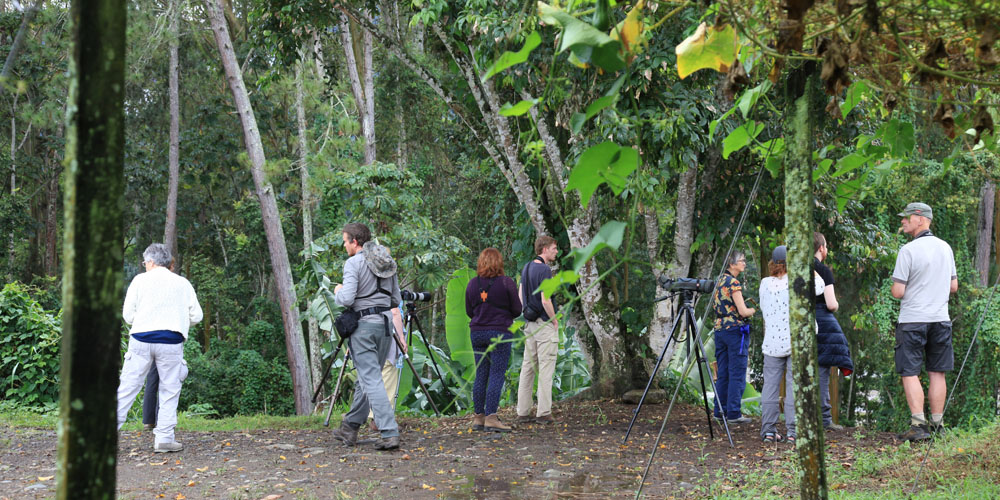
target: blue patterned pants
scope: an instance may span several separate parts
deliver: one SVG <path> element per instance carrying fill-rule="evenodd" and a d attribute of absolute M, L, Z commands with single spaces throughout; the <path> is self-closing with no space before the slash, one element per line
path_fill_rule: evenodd
<path fill-rule="evenodd" d="M 477 414 L 493 415 L 497 412 L 511 353 L 511 340 L 513 336 L 509 331 L 471 331 L 471 337 L 476 365 L 476 374 L 473 389 L 473 397 L 474 409 Z M 493 349 L 487 353 L 487 349 L 492 345 Z M 499 341 L 493 340 L 499 337 Z"/>

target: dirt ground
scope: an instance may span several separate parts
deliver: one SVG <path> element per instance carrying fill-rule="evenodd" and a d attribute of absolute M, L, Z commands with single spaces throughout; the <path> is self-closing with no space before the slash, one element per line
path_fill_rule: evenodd
<path fill-rule="evenodd" d="M 426 498 L 461 499 L 528 498 L 633 498 L 667 405 L 645 405 L 627 444 L 621 442 L 635 406 L 607 401 L 556 404 L 557 424 L 527 424 L 506 435 L 471 431 L 469 417 L 425 418 L 401 418 L 402 449 L 391 452 L 374 451 L 370 443 L 351 448 L 344 447 L 324 430 L 264 430 L 245 432 L 189 432 L 178 428 L 177 437 L 186 447 L 179 453 L 153 454 L 151 433 L 122 432 L 119 443 L 118 486 L 119 498 L 135 499 L 158 498 L 176 499 L 223 498 L 229 499 Z M 763 445 L 758 438 L 759 421 L 732 428 L 733 449 L 719 427 L 710 440 L 704 410 L 681 404 L 671 414 L 642 494 L 649 498 L 698 496 L 704 486 L 719 479 L 721 470 L 731 477 L 796 459 L 790 444 Z M 0 499 L 47 498 L 54 496 L 56 445 L 55 431 L 0 426 Z M 851 464 L 857 451 L 886 446 L 894 440 L 890 434 L 868 435 L 851 429 L 827 433 L 827 463 Z M 513 408 L 500 410 L 502 421 L 513 422 Z M 796 494 L 796 486 L 791 484 L 778 494 Z"/>

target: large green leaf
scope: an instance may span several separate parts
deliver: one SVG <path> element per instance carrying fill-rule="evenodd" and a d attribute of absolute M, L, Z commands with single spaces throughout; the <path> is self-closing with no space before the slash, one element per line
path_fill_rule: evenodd
<path fill-rule="evenodd" d="M 601 228 L 598 233 L 586 247 L 574 249 L 570 255 L 573 259 L 573 270 L 578 274 L 587 262 L 599 251 L 604 248 L 611 248 L 616 251 L 619 249 L 622 243 L 627 225 L 626 223 L 617 221 L 611 221 L 604 224 Z"/>
<path fill-rule="evenodd" d="M 848 173 L 860 167 L 870 160 L 870 158 L 858 153 L 853 153 L 843 157 L 837 161 L 835 171 L 831 176 L 835 178 Z"/>
<path fill-rule="evenodd" d="M 609 72 L 617 71 L 625 67 L 625 63 L 620 54 L 621 43 L 598 30 L 588 23 L 579 20 L 561 9 L 542 2 L 538 2 L 538 10 L 541 21 L 548 25 L 559 26 L 563 28 L 559 53 L 569 50 L 575 55 L 580 62 L 593 64 Z"/>
<path fill-rule="evenodd" d="M 618 94 L 601 97 L 590 104 L 587 108 L 585 113 L 574 113 L 570 119 L 570 127 L 574 134 L 579 133 L 584 123 L 598 113 L 609 106 L 614 105 L 617 100 Z"/>
<path fill-rule="evenodd" d="M 868 85 L 866 84 L 864 80 L 858 80 L 849 87 L 846 93 L 844 101 L 840 106 L 841 114 L 846 117 L 869 91 Z"/>
<path fill-rule="evenodd" d="M 523 100 L 513 105 L 509 103 L 504 104 L 498 112 L 502 116 L 519 116 L 529 111 L 531 107 L 538 103 L 538 99 L 532 99 L 528 100 Z"/>
<path fill-rule="evenodd" d="M 609 140 L 600 144 L 590 147 L 582 154 L 570 174 L 565 191 L 575 189 L 579 191 L 583 207 L 587 206 L 597 188 L 603 183 L 607 183 L 616 195 L 621 193 L 625 186 L 627 177 L 639 166 L 638 152 L 632 148 L 622 147 Z"/>
<path fill-rule="evenodd" d="M 763 124 L 758 125 L 756 121 L 749 121 L 734 129 L 723 141 L 723 158 L 728 159 L 730 154 L 739 150 L 746 146 L 758 135 L 765 129 Z"/>
<path fill-rule="evenodd" d="M 542 292 L 543 296 L 550 297 L 563 285 L 571 285 L 575 283 L 579 280 L 580 276 L 577 272 L 570 270 L 560 272 L 551 278 L 542 281 L 535 292 Z"/>
<path fill-rule="evenodd" d="M 531 53 L 541 42 L 541 38 L 537 31 L 533 31 L 527 38 L 524 45 L 519 51 L 515 52 L 506 51 L 488 68 L 483 77 L 484 80 L 488 79 L 494 75 L 507 68 L 526 61 Z"/>
<path fill-rule="evenodd" d="M 738 55 L 738 49 L 736 31 L 733 27 L 727 24 L 719 28 L 701 23 L 693 34 L 676 47 L 678 76 L 683 79 L 697 70 L 709 68 L 721 72 L 726 72 Z"/>
<path fill-rule="evenodd" d="M 452 359 L 459 362 L 466 368 L 474 367 L 474 357 L 471 342 L 469 322 L 465 307 L 465 293 L 469 282 L 476 274 L 473 269 L 466 268 L 455 271 L 448 283 L 446 295 L 446 314 L 445 323 L 447 340 Z"/>

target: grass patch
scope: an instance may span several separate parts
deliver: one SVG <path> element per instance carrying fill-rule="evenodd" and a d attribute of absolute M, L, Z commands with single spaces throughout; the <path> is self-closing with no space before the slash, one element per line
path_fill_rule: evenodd
<path fill-rule="evenodd" d="M 852 463 L 843 464 L 827 461 L 827 482 L 829 489 L 829 498 L 840 500 L 965 499 L 1000 498 L 1000 423 L 994 423 L 977 430 L 952 430 L 937 438 L 932 447 L 914 495 L 909 495 L 928 444 L 914 444 L 890 445 L 865 450 L 859 449 Z M 770 466 L 764 465 L 757 469 L 715 478 L 704 491 L 705 496 L 723 499 L 752 498 L 784 498 L 798 495 L 798 465 L 795 454 L 789 451 L 787 458 Z"/>

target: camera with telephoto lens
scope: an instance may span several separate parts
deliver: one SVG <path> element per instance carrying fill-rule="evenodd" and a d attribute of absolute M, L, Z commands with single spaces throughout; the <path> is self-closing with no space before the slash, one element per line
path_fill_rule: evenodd
<path fill-rule="evenodd" d="M 701 293 L 710 293 L 714 287 L 714 282 L 706 279 L 688 278 L 682 278 L 672 279 L 662 274 L 658 280 L 660 287 L 669 292 L 688 291 L 695 291 Z"/>
<path fill-rule="evenodd" d="M 420 301 L 430 301 L 432 296 L 430 292 L 415 292 L 407 290 L 401 290 L 401 296 L 402 300 L 411 302 Z"/>

